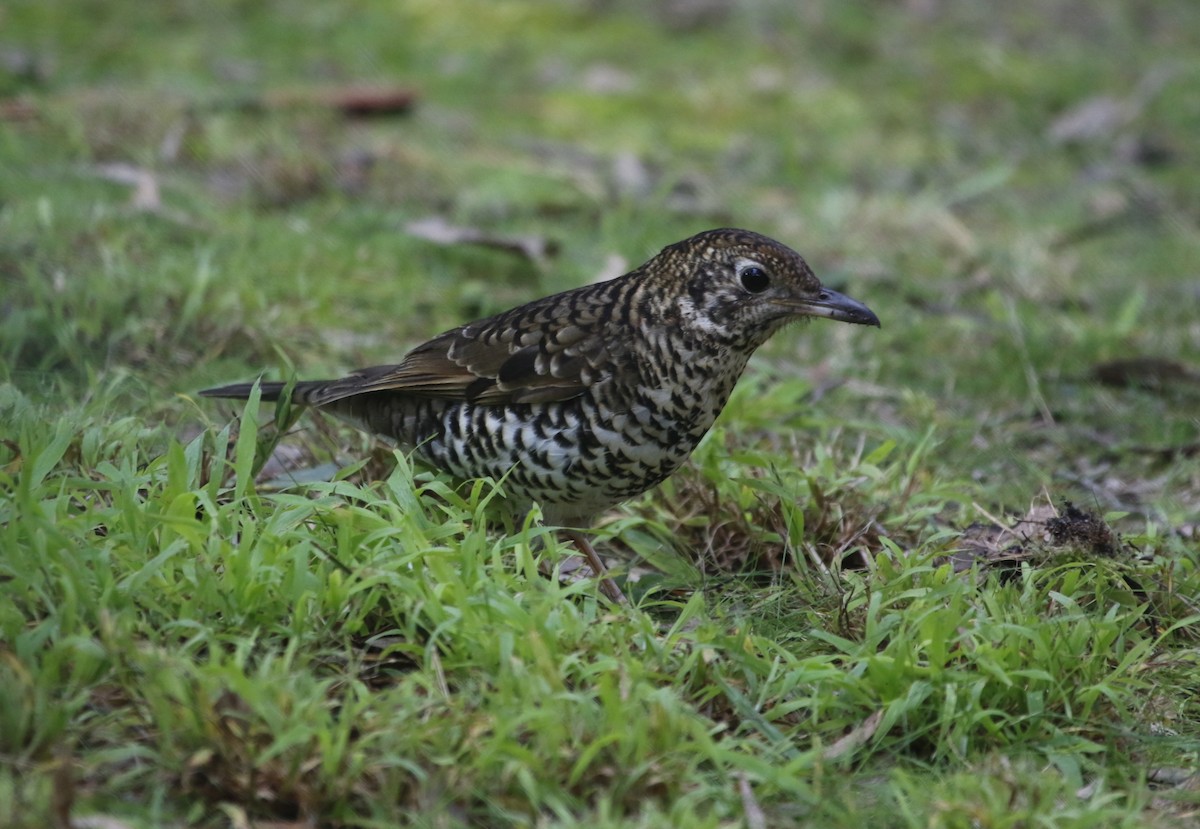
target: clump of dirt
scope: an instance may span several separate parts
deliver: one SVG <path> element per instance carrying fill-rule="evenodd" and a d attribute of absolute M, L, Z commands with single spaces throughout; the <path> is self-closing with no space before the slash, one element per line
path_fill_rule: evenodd
<path fill-rule="evenodd" d="M 1130 548 L 1100 515 L 1077 506 L 1069 501 L 1063 501 L 1060 509 L 1049 503 L 1034 505 L 1024 517 L 1009 524 L 996 520 L 991 524 L 974 523 L 964 531 L 958 552 L 950 557 L 956 571 L 965 571 L 977 562 L 989 567 L 1001 567 L 1025 560 L 1040 561 L 1069 552 L 1092 558 L 1113 558 L 1131 553 Z"/>
<path fill-rule="evenodd" d="M 675 473 L 669 505 L 656 493 L 655 501 L 664 505 L 660 515 L 668 517 L 672 540 L 683 555 L 689 556 L 700 571 L 709 575 L 776 574 L 793 567 L 838 565 L 850 569 L 865 568 L 868 558 L 883 549 L 882 537 L 886 536 L 901 544 L 915 543 L 924 526 L 883 526 L 886 508 L 853 483 L 808 480 L 808 494 L 803 503 L 804 537 L 801 549 L 793 549 L 787 544 L 788 524 L 782 499 L 763 493 L 748 506 L 740 507 L 691 467 Z M 746 478 L 764 478 L 767 472 L 747 469 Z"/>
<path fill-rule="evenodd" d="M 1119 538 L 1100 516 L 1082 509 L 1066 500 L 1060 515 L 1045 522 L 1046 532 L 1055 547 L 1073 547 L 1086 554 L 1097 556 L 1112 557 L 1123 551 L 1124 547 Z"/>

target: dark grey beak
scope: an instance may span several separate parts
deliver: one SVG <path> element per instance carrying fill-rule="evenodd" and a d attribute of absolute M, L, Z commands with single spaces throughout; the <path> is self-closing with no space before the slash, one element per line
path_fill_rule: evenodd
<path fill-rule="evenodd" d="M 822 288 L 816 299 L 795 301 L 799 312 L 810 316 L 823 317 L 843 322 L 881 327 L 878 317 L 864 304 L 848 296 L 827 288 Z"/>

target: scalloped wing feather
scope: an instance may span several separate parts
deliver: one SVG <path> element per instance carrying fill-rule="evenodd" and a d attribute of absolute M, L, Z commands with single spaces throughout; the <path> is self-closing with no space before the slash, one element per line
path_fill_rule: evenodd
<path fill-rule="evenodd" d="M 400 363 L 362 369 L 307 393 L 306 402 L 312 405 L 323 405 L 357 395 L 389 391 L 484 404 L 521 404 L 560 401 L 578 396 L 604 376 L 635 370 L 627 356 L 628 345 L 608 315 L 583 314 L 555 296 L 552 302 L 541 302 L 449 331 L 410 351 Z"/>

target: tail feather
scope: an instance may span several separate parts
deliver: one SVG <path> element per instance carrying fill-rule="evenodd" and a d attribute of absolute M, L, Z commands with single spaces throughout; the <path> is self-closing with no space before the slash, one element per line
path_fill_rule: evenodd
<path fill-rule="evenodd" d="M 198 393 L 202 396 L 212 398 L 233 399 L 247 399 L 256 384 L 252 383 L 237 383 L 203 390 Z M 262 402 L 275 402 L 280 399 L 286 386 L 283 382 L 261 382 L 257 383 L 260 389 Z M 293 390 L 292 401 L 299 404 L 305 403 L 308 396 L 312 391 L 326 385 L 324 381 L 309 381 L 296 384 Z"/>

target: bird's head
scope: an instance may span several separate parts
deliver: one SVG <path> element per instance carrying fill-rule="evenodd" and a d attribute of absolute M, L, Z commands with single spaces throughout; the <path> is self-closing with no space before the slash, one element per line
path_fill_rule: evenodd
<path fill-rule="evenodd" d="M 666 248 L 645 268 L 678 283 L 671 292 L 675 306 L 671 317 L 698 336 L 715 339 L 737 348 L 756 348 L 787 323 L 810 317 L 822 317 L 849 323 L 880 326 L 878 318 L 865 304 L 822 285 L 799 253 L 767 237 L 746 230 L 723 229 L 704 232 Z"/>

